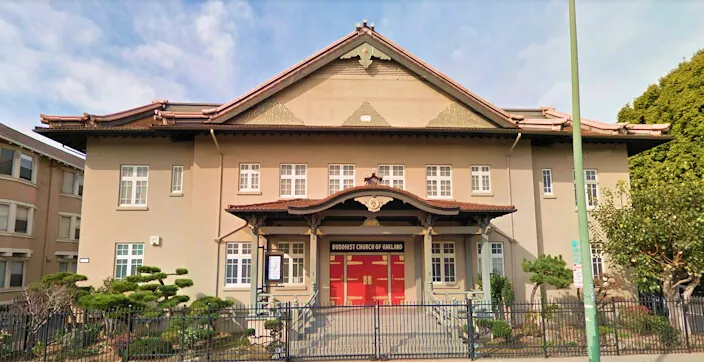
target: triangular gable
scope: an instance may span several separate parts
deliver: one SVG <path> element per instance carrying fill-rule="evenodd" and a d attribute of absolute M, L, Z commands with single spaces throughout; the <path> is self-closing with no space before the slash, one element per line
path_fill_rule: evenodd
<path fill-rule="evenodd" d="M 451 127 L 474 128 L 486 128 L 490 125 L 481 116 L 474 112 L 457 103 L 451 103 L 448 107 L 438 114 L 439 115 L 427 124 L 427 127 Z"/>
<path fill-rule="evenodd" d="M 365 101 L 354 113 L 343 122 L 342 126 L 367 126 L 386 127 L 390 127 L 390 125 L 372 106 L 369 102 Z"/>
<path fill-rule="evenodd" d="M 442 90 L 462 104 L 478 113 L 498 127 L 505 128 L 516 128 L 516 124 L 511 119 L 509 114 L 485 100 L 479 97 L 382 36 L 377 33 L 365 24 L 353 32 L 310 57 L 242 96 L 218 107 L 204 110 L 204 114 L 208 115 L 211 119 L 206 123 L 223 123 L 272 96 L 296 82 L 335 60 L 345 57 L 351 58 L 356 56 L 360 58 L 360 64 L 364 66 L 374 60 L 375 56 L 381 59 L 389 58 L 402 65 L 421 78 Z"/>
<path fill-rule="evenodd" d="M 263 103 L 250 109 L 238 116 L 237 122 L 243 124 L 254 124 L 289 125 L 297 124 L 303 126 L 303 121 L 297 117 L 288 109 L 285 106 L 274 99 L 268 99 Z"/>

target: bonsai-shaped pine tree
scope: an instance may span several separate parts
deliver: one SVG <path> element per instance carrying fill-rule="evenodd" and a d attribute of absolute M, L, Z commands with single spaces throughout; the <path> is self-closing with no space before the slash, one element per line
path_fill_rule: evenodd
<path fill-rule="evenodd" d="M 560 255 L 556 257 L 549 255 L 542 255 L 533 261 L 524 260 L 522 263 L 522 268 L 525 273 L 532 273 L 529 281 L 535 284 L 531 294 L 531 301 L 534 302 L 535 294 L 541 285 L 549 285 L 561 289 L 568 288 L 572 282 L 572 271 L 566 267 L 566 263 Z"/>

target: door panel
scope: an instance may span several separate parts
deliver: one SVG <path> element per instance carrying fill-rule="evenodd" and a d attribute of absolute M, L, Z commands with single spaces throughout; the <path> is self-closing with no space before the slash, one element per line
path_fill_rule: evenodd
<path fill-rule="evenodd" d="M 368 260 L 369 256 L 363 255 L 346 255 L 347 279 L 346 278 L 347 289 L 347 303 L 354 305 L 365 305 L 367 296 L 367 280 L 366 265 L 371 265 L 371 260 Z"/>
<path fill-rule="evenodd" d="M 405 299 L 405 290 L 404 259 L 404 255 L 391 255 L 391 288 L 392 304 L 398 304 L 402 303 Z"/>
<path fill-rule="evenodd" d="M 330 255 L 330 300 L 331 304 L 338 305 L 344 304 L 344 257 L 343 255 Z"/>
<path fill-rule="evenodd" d="M 367 287 L 369 298 L 370 298 L 369 303 L 377 303 L 384 304 L 389 303 L 389 283 L 388 254 L 382 255 L 372 255 L 370 259 L 371 263 L 368 268 L 368 283 Z"/>

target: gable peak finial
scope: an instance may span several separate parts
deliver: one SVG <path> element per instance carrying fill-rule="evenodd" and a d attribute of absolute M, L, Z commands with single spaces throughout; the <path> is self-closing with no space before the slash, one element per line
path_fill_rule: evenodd
<path fill-rule="evenodd" d="M 363 27 L 367 27 L 367 21 L 368 23 L 367 19 L 363 19 Z"/>

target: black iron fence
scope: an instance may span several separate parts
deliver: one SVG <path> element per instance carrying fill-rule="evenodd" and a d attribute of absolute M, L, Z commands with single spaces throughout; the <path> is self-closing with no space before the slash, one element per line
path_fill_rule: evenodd
<path fill-rule="evenodd" d="M 463 358 L 581 356 L 587 352 L 583 303 L 578 300 L 531 303 L 487 304 L 464 301 L 436 301 L 427 303 L 407 303 L 400 305 L 342 306 L 298 306 L 284 304 L 265 310 L 242 306 L 223 309 L 124 310 L 96 311 L 73 310 L 46 316 L 27 315 L 15 310 L 0 312 L 0 361 L 104 361 L 157 360 L 162 361 L 308 359 L 377 359 L 458 357 Z M 698 299 L 667 301 L 660 299 L 638 300 L 605 300 L 597 304 L 601 354 L 629 354 L 703 351 L 703 299 Z"/>

